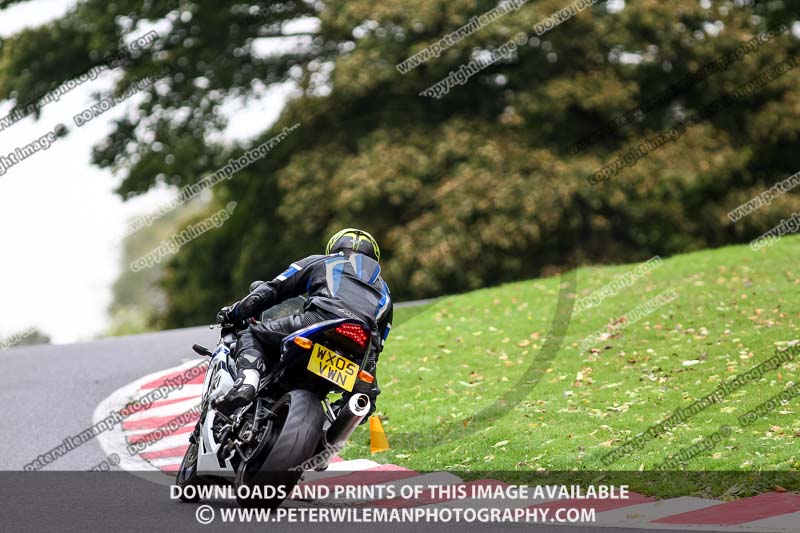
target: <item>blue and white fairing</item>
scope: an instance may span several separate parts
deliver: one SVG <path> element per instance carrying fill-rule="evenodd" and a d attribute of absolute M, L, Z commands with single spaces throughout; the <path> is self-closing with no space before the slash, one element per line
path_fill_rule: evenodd
<path fill-rule="evenodd" d="M 224 476 L 234 476 L 235 472 L 228 458 L 221 465 L 216 453 L 222 445 L 214 439 L 213 424 L 216 410 L 210 405 L 210 401 L 224 394 L 233 387 L 237 370 L 229 347 L 220 341 L 212 355 L 203 385 L 202 402 L 208 405 L 208 409 L 202 422 L 197 467 L 198 472 L 204 472 Z"/>

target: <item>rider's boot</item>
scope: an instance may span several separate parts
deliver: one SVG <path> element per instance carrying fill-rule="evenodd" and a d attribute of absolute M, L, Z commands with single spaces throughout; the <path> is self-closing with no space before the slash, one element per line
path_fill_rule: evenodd
<path fill-rule="evenodd" d="M 233 387 L 223 396 L 214 400 L 213 407 L 224 414 L 229 414 L 239 408 L 249 404 L 255 399 L 257 386 L 260 380 L 260 374 L 258 370 L 254 369 L 245 369 L 242 376 L 235 382 Z"/>

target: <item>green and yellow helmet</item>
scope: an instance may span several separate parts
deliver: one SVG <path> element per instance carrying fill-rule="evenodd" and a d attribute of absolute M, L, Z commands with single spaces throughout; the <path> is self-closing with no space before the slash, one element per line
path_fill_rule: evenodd
<path fill-rule="evenodd" d="M 380 260 L 380 249 L 378 243 L 372 235 L 365 231 L 354 228 L 347 228 L 341 230 L 332 236 L 328 242 L 326 249 L 326 254 L 329 254 L 347 250 L 364 254 L 378 261 Z"/>

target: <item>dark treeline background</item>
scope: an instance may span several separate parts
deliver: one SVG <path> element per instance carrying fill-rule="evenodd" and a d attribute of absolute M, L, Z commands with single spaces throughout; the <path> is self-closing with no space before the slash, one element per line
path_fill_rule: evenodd
<path fill-rule="evenodd" d="M 384 251 L 384 271 L 396 299 L 426 297 L 557 272 L 575 252 L 581 261 L 608 262 L 630 261 L 752 239 L 800 208 L 797 195 L 789 194 L 733 225 L 725 213 L 800 169 L 800 68 L 791 71 L 718 113 L 703 117 L 683 135 L 602 184 L 589 186 L 588 176 L 646 138 L 672 126 L 799 52 L 798 39 L 789 31 L 721 71 L 687 87 L 664 104 L 575 155 L 568 147 L 759 34 L 798 20 L 798 2 L 775 0 L 768 2 L 706 0 L 601 2 L 536 39 L 533 26 L 571 2 L 564 0 L 539 0 L 520 7 L 404 76 L 394 65 L 495 6 L 496 2 L 457 0 L 340 0 L 253 2 L 86 0 L 54 23 L 25 31 L 0 43 L 0 97 L 23 103 L 87 69 L 156 22 L 169 31 L 119 69 L 125 74 L 117 89 L 166 67 L 169 90 L 148 89 L 148 99 L 117 123 L 111 136 L 93 149 L 93 162 L 120 175 L 118 193 L 127 199 L 163 182 L 180 187 L 200 180 L 249 147 L 265 141 L 287 125 L 302 124 L 274 152 L 215 188 L 213 202 L 184 223 L 198 220 L 233 199 L 239 203 L 231 221 L 184 247 L 158 275 L 165 299 L 152 325 L 170 327 L 208 322 L 220 306 L 242 295 L 251 280 L 272 277 L 298 256 L 320 252 L 329 234 L 342 226 L 362 226 L 378 236 Z M 259 96 L 272 84 L 293 80 L 299 89 L 275 124 L 245 146 L 229 148 L 208 141 L 227 124 L 221 105 L 230 97 Z M 523 30 L 531 39 L 517 53 L 485 70 L 438 101 L 418 94 L 482 51 L 497 48 Z M 253 51 L 263 40 L 281 40 L 283 52 L 266 56 Z"/>

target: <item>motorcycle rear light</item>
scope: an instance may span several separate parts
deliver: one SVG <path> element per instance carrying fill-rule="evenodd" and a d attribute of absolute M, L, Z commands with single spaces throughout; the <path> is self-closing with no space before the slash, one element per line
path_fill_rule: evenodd
<path fill-rule="evenodd" d="M 374 376 L 368 372 L 364 370 L 359 370 L 358 375 L 359 380 L 372 384 L 375 380 Z"/>
<path fill-rule="evenodd" d="M 298 346 L 305 349 L 310 349 L 313 345 L 313 341 L 303 337 L 298 336 L 294 338 L 294 343 Z"/>
<path fill-rule="evenodd" d="M 368 339 L 369 338 L 367 332 L 358 324 L 346 323 L 338 326 L 335 330 L 335 332 L 351 340 L 363 348 L 366 347 Z"/>

